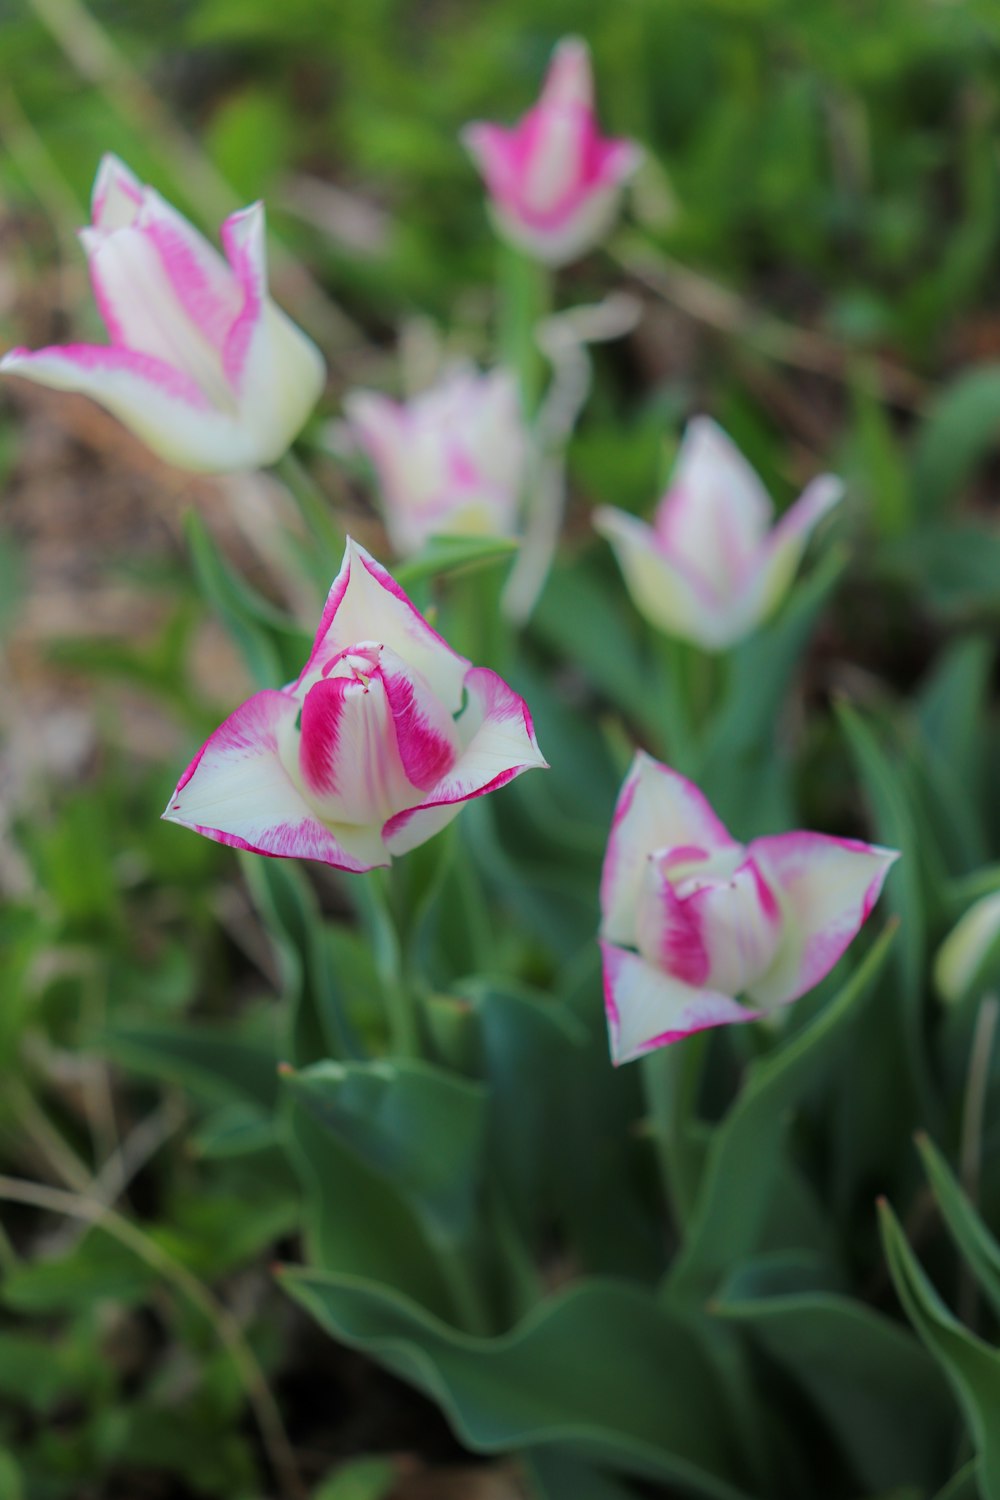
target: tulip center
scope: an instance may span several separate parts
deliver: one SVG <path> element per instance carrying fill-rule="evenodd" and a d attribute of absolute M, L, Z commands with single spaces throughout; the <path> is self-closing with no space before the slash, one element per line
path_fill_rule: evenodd
<path fill-rule="evenodd" d="M 649 857 L 639 903 L 637 930 L 639 951 L 646 960 L 688 984 L 737 996 L 768 970 L 776 954 L 781 934 L 781 913 L 774 895 L 757 865 L 742 846 L 736 845 L 710 853 L 690 846 L 656 851 Z"/>
<path fill-rule="evenodd" d="M 291 777 L 318 815 L 326 824 L 382 827 L 394 814 L 418 805 L 454 763 L 458 738 L 448 712 L 434 697 L 424 679 L 381 644 L 363 642 L 333 656 L 302 688 L 302 705 L 297 728 L 281 747 L 282 759 Z"/>

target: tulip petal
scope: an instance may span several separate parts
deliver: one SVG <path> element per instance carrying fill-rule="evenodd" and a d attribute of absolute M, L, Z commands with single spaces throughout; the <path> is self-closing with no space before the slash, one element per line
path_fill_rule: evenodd
<path fill-rule="evenodd" d="M 449 822 L 456 815 L 464 801 L 498 789 L 526 770 L 548 767 L 538 747 L 529 710 L 524 700 L 493 672 L 484 668 L 471 668 L 464 677 L 467 700 L 455 723 L 463 748 L 452 767 L 431 791 L 423 803 L 390 819 L 382 832 L 392 855 L 402 854 L 417 846 Z"/>
<path fill-rule="evenodd" d="M 611 543 L 629 591 L 638 610 L 658 629 L 712 650 L 720 650 L 730 645 L 746 631 L 742 612 L 737 614 L 732 596 L 724 600 L 717 597 L 699 576 L 677 557 L 667 555 L 657 534 L 652 527 L 623 511 L 610 507 L 599 507 L 593 514 L 593 527 Z"/>
<path fill-rule="evenodd" d="M 657 509 L 655 528 L 663 551 L 690 575 L 700 579 L 722 609 L 740 588 L 757 561 L 773 515 L 773 505 L 757 475 L 727 434 L 711 419 L 701 415 L 688 423 L 667 492 Z"/>
<path fill-rule="evenodd" d="M 94 184 L 91 200 L 91 218 L 95 228 L 108 232 L 134 223 L 143 203 L 144 187 L 126 165 L 111 152 L 102 157 Z"/>
<path fill-rule="evenodd" d="M 636 954 L 607 942 L 601 942 L 604 983 L 604 994 L 612 1058 L 616 1066 L 633 1060 L 658 1047 L 682 1040 L 695 1032 L 722 1025 L 747 1022 L 756 1019 L 758 1013 L 744 1008 L 734 1000 L 720 993 L 691 986 L 653 967 Z"/>
<path fill-rule="evenodd" d="M 556 46 L 545 78 L 537 107 L 593 109 L 594 99 L 592 68 L 589 48 L 585 40 L 576 36 L 569 36 L 562 39 Z"/>
<path fill-rule="evenodd" d="M 601 881 L 602 935 L 613 943 L 634 943 L 641 890 L 651 853 L 689 848 L 700 853 L 739 848 L 694 783 L 639 751 L 618 797 L 603 867 Z"/>
<path fill-rule="evenodd" d="M 824 475 L 818 477 L 809 484 L 797 502 L 788 509 L 774 528 L 764 546 L 757 569 L 750 582 L 745 608 L 754 619 L 761 619 L 771 613 L 788 591 L 799 565 L 811 532 L 821 519 L 844 497 L 844 485 L 834 476 Z"/>
<path fill-rule="evenodd" d="M 332 829 L 317 819 L 286 772 L 279 750 L 282 739 L 293 737 L 300 704 L 289 694 L 267 689 L 253 696 L 233 713 L 207 741 L 183 775 L 162 817 L 193 829 L 218 842 L 265 855 L 314 859 L 343 869 L 358 871 L 390 863 L 377 832 L 359 828 Z"/>
<path fill-rule="evenodd" d="M 119 347 L 67 345 L 32 351 L 14 348 L 0 362 L 0 370 L 55 389 L 81 393 L 95 400 L 121 420 L 158 455 L 192 470 L 210 472 L 255 466 L 255 435 L 212 406 L 196 383 L 180 371 L 150 356 Z"/>
<path fill-rule="evenodd" d="M 334 655 L 362 642 L 374 642 L 388 647 L 422 676 L 450 714 L 458 713 L 463 700 L 463 685 L 469 666 L 468 660 L 457 653 L 433 630 L 385 568 L 354 540 L 348 537 L 343 563 L 330 591 L 310 657 L 295 687 L 300 687 Z"/>
<path fill-rule="evenodd" d="M 200 321 L 195 321 L 180 302 L 154 237 L 142 225 L 145 208 L 136 224 L 107 235 L 93 229 L 82 230 L 79 237 L 87 254 L 93 292 L 113 345 L 155 358 L 188 376 L 221 413 L 236 417 L 236 395 L 226 379 L 219 351 L 214 347 Z M 237 305 L 231 295 L 228 309 L 230 321 Z"/>
<path fill-rule="evenodd" d="M 155 190 L 146 188 L 139 225 L 156 250 L 175 296 L 192 324 L 198 328 L 220 355 L 242 306 L 241 286 L 227 262 L 214 246 Z"/>
<path fill-rule="evenodd" d="M 775 959 L 763 977 L 748 987 L 749 997 L 766 1012 L 789 1002 L 811 989 L 831 970 L 869 916 L 893 862 L 899 857 L 896 851 L 848 839 L 802 831 L 755 839 L 747 848 L 778 901 L 782 918 L 781 938 Z"/>
<path fill-rule="evenodd" d="M 255 434 L 260 465 L 276 462 L 287 449 L 290 437 L 302 428 L 320 395 L 326 380 L 326 365 L 316 345 L 267 295 L 266 221 L 263 204 L 257 203 L 227 218 L 220 232 L 226 256 L 242 296 L 242 304 L 226 338 L 222 358 L 226 378 L 238 398 L 241 421 Z"/>

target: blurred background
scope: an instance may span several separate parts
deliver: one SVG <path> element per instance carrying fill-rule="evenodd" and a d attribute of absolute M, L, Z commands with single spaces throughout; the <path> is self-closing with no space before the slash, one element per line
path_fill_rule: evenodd
<path fill-rule="evenodd" d="M 589 509 L 600 502 L 649 510 L 684 416 L 704 409 L 723 423 L 783 503 L 820 468 L 845 475 L 857 545 L 850 579 L 815 644 L 806 677 L 817 698 L 846 686 L 868 700 L 910 688 L 954 626 L 1000 616 L 995 437 L 1000 414 L 1000 8 L 986 0 L 524 0 L 0 0 L 0 348 L 103 337 L 76 236 L 101 154 L 113 150 L 212 237 L 228 211 L 258 197 L 268 204 L 274 295 L 324 348 L 331 384 L 304 446 L 335 507 L 377 549 L 381 535 L 361 489 L 330 456 L 327 427 L 348 387 L 418 388 L 447 349 L 488 358 L 495 303 L 496 245 L 458 129 L 473 117 L 512 122 L 534 99 L 554 42 L 573 31 L 591 42 L 604 128 L 640 139 L 650 152 L 617 237 L 560 278 L 565 305 L 624 286 L 643 302 L 637 330 L 596 353 L 595 389 L 570 451 L 569 547 L 590 548 Z M 149 1227 L 144 1256 L 68 1217 L 58 1230 L 26 1204 L 3 1214 L 0 1415 L 0 1498 L 248 1496 L 258 1493 L 258 1441 L 213 1317 L 171 1295 L 186 1276 L 224 1291 L 288 1410 L 303 1469 L 316 1484 L 337 1460 L 369 1452 L 407 1452 L 398 1495 L 498 1500 L 515 1493 L 501 1468 L 470 1469 L 437 1413 L 360 1357 L 334 1348 L 274 1289 L 267 1271 L 296 1221 L 294 1193 L 187 1128 L 184 1059 L 176 1088 L 147 1082 L 132 1021 L 240 1014 L 258 1028 L 279 974 L 229 854 L 157 821 L 187 747 L 251 688 L 243 663 L 193 588 L 181 520 L 191 506 L 251 581 L 308 620 L 316 598 L 276 536 L 288 500 L 265 476 L 203 481 L 165 467 L 92 403 L 9 380 L 0 389 L 0 1147 L 3 1169 L 135 1211 Z"/>

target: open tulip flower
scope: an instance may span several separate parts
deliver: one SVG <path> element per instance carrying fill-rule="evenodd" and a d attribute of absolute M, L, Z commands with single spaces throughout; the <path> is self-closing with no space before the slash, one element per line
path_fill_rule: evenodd
<path fill-rule="evenodd" d="M 314 859 L 353 872 L 390 864 L 392 858 L 423 843 L 450 822 L 465 801 L 500 788 L 523 771 L 546 765 L 537 745 L 528 706 L 500 677 L 457 654 L 427 623 L 387 571 L 361 547 L 349 539 L 340 573 L 332 586 L 309 659 L 298 679 L 284 689 L 259 691 L 234 712 L 206 742 L 182 776 L 163 816 L 223 843 L 266 855 Z"/>
<path fill-rule="evenodd" d="M 492 201 L 496 223 L 503 236 L 545 264 L 558 266 L 575 259 L 606 236 L 616 216 L 622 185 L 634 172 L 642 155 L 638 144 L 626 139 L 606 139 L 600 135 L 594 109 L 593 84 L 589 52 L 585 41 L 570 37 L 558 44 L 539 100 L 511 130 L 492 123 L 477 122 L 466 126 L 462 137 L 480 169 Z"/>
<path fill-rule="evenodd" d="M 639 752 L 618 798 L 602 874 L 601 893 L 604 988 L 613 1060 L 617 1065 L 706 1028 L 758 1019 L 791 1002 L 816 985 L 833 967 L 870 914 L 897 852 L 858 841 L 802 831 L 757 838 L 746 847 L 733 840 L 697 787 L 670 769 Z"/>
<path fill-rule="evenodd" d="M 345 409 L 354 437 L 374 465 L 380 487 L 383 513 L 390 540 L 398 556 L 413 554 L 434 534 L 511 535 L 516 528 L 527 454 L 527 440 L 514 376 L 502 368 L 485 375 L 463 365 L 450 371 L 437 385 L 404 405 L 373 392 L 357 391 L 345 398 Z"/>
<path fill-rule="evenodd" d="M 87 394 L 113 413 L 158 455 L 190 471 L 219 472 L 258 467 L 278 460 L 305 422 L 323 387 L 324 363 L 313 342 L 268 298 L 263 205 L 257 203 L 227 218 L 221 230 L 225 259 L 153 189 L 142 185 L 116 157 L 104 157 L 93 190 L 91 226 L 80 231 L 97 303 L 112 342 L 108 346 L 79 344 L 9 352 L 0 364 L 0 369 L 50 387 Z"/>
<path fill-rule="evenodd" d="M 834 476 L 818 476 L 775 525 L 773 504 L 752 468 L 724 432 L 710 419 L 700 416 L 689 423 L 668 488 L 650 525 L 621 510 L 603 506 L 594 513 L 594 526 L 612 543 L 636 607 L 656 628 L 714 651 L 729 648 L 756 628 L 781 602 L 795 575 L 811 530 L 842 497 L 843 485 Z"/>

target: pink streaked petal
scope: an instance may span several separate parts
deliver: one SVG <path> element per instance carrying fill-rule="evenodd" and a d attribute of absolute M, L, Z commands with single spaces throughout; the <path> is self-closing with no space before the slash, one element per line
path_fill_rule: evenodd
<path fill-rule="evenodd" d="M 809 484 L 797 502 L 786 511 L 772 531 L 761 553 L 756 570 L 749 584 L 751 600 L 749 610 L 758 618 L 764 618 L 776 608 L 791 586 L 812 530 L 844 497 L 844 485 L 837 477 L 823 474 Z"/>
<path fill-rule="evenodd" d="M 178 301 L 191 321 L 220 353 L 242 305 L 241 289 L 230 267 L 216 249 L 176 210 L 152 189 L 146 189 L 140 221 L 141 228 L 155 248 Z"/>
<path fill-rule="evenodd" d="M 644 888 L 641 894 L 636 919 L 636 944 L 640 953 L 651 965 L 694 987 L 702 986 L 708 978 L 710 963 L 703 926 L 696 906 L 689 901 L 681 900 L 666 870 L 651 868 L 660 863 L 651 857 Z"/>
<path fill-rule="evenodd" d="M 702 580 L 721 602 L 742 588 L 756 566 L 773 514 L 773 505 L 755 472 L 727 435 L 710 417 L 696 417 L 688 423 L 668 489 L 656 513 L 655 527 L 665 551 Z"/>
<path fill-rule="evenodd" d="M 232 390 L 225 380 L 218 351 L 212 346 L 200 325 L 180 302 L 154 238 L 144 226 L 145 206 L 136 224 L 106 235 L 90 229 L 81 231 L 80 237 L 86 251 L 95 298 L 114 344 L 157 359 L 185 373 L 220 411 L 236 417 L 236 406 Z"/>
<path fill-rule="evenodd" d="M 463 747 L 450 771 L 437 784 L 422 803 L 393 817 L 382 831 L 388 847 L 394 855 L 403 853 L 423 842 L 447 822 L 463 801 L 495 791 L 528 769 L 548 767 L 538 747 L 529 710 L 524 700 L 493 672 L 484 668 L 471 668 L 466 675 L 467 703 L 455 724 Z"/>
<path fill-rule="evenodd" d="M 610 507 L 600 507 L 593 514 L 593 526 L 611 543 L 635 606 L 646 619 L 661 631 L 698 644 L 710 650 L 721 650 L 732 644 L 743 632 L 742 618 L 736 617 L 731 596 L 718 596 L 684 559 L 670 555 L 654 529 L 627 513 Z"/>
<path fill-rule="evenodd" d="M 439 784 L 456 762 L 457 737 L 453 720 L 440 701 L 435 697 L 426 681 L 386 646 L 380 653 L 382 680 L 393 721 L 400 758 L 409 782 L 423 791 L 429 791 Z"/>
<path fill-rule="evenodd" d="M 381 828 L 394 812 L 418 799 L 421 789 L 409 782 L 401 760 L 393 720 L 381 674 L 377 666 L 371 674 L 331 676 L 314 684 L 307 693 L 302 707 L 300 765 L 305 786 L 325 821 Z"/>
<path fill-rule="evenodd" d="M 555 48 L 545 79 L 538 105 L 550 108 L 575 107 L 592 110 L 594 102 L 593 76 L 589 49 L 585 40 L 574 35 L 562 39 Z"/>
<path fill-rule="evenodd" d="M 160 360 L 124 348 L 68 344 L 36 351 L 12 350 L 0 362 L 0 369 L 58 390 L 79 392 L 96 400 L 139 436 L 153 451 L 166 460 L 195 471 L 218 472 L 255 466 L 257 437 L 224 412 L 217 411 L 190 377 Z"/>
<path fill-rule="evenodd" d="M 594 170 L 595 179 L 604 184 L 617 186 L 623 184 L 638 170 L 644 155 L 642 147 L 634 141 L 624 138 L 600 139 L 596 144 Z"/>
<path fill-rule="evenodd" d="M 682 903 L 691 922 L 698 932 L 707 959 L 706 970 L 696 977 L 665 963 L 669 971 L 690 982 L 703 983 L 731 995 L 744 993 L 772 964 L 780 942 L 782 925 L 778 902 L 754 859 L 748 856 L 726 880 L 710 880 L 684 897 Z M 688 883 L 696 886 L 697 876 Z"/>
<path fill-rule="evenodd" d="M 449 714 L 457 712 L 462 702 L 463 683 L 470 664 L 434 631 L 386 569 L 353 539 L 348 538 L 341 570 L 331 588 L 310 657 L 298 680 L 299 684 L 319 670 L 330 657 L 359 642 L 375 642 L 387 646 L 425 678 L 433 694 L 440 699 Z"/>
<path fill-rule="evenodd" d="M 91 217 L 93 226 L 100 231 L 111 231 L 133 223 L 143 202 L 144 187 L 126 165 L 115 154 L 107 153 L 101 160 L 93 187 L 91 201 Z"/>
<path fill-rule="evenodd" d="M 601 879 L 602 935 L 613 943 L 635 943 L 637 912 L 650 854 L 691 846 L 709 852 L 739 848 L 696 785 L 640 750 L 622 787 L 615 809 Z"/>
<path fill-rule="evenodd" d="M 656 969 L 636 954 L 607 942 L 601 942 L 604 982 L 604 992 L 612 1060 L 617 1067 L 661 1046 L 682 1040 L 695 1032 L 723 1025 L 748 1022 L 757 1018 L 757 1013 L 746 1009 L 725 995 L 686 984 Z"/>
<path fill-rule="evenodd" d="M 242 306 L 229 331 L 223 350 L 223 364 L 227 378 L 235 390 L 241 390 L 246 365 L 262 316 L 267 290 L 266 225 L 263 203 L 258 202 L 229 217 L 222 225 L 221 236 L 225 254 L 242 295 Z"/>
<path fill-rule="evenodd" d="M 747 847 L 777 899 L 782 917 L 781 940 L 773 963 L 761 979 L 748 986 L 748 995 L 766 1011 L 790 1002 L 812 988 L 831 970 L 869 916 L 893 862 L 899 857 L 896 851 L 848 839 L 801 831 L 756 839 Z"/>
<path fill-rule="evenodd" d="M 192 829 L 220 843 L 271 856 L 314 859 L 341 868 L 355 871 L 390 862 L 383 848 L 350 852 L 314 815 L 285 771 L 279 752 L 279 739 L 292 732 L 299 705 L 289 694 L 266 689 L 239 707 L 211 736 L 185 771 L 162 817 Z"/>

